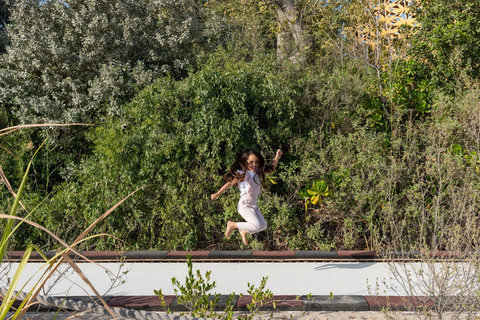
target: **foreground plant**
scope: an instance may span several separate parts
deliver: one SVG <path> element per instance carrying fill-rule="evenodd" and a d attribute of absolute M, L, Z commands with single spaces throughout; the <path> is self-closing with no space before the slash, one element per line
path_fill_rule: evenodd
<path fill-rule="evenodd" d="M 226 305 L 222 314 L 215 311 L 220 298 L 220 294 L 211 295 L 209 291 L 213 290 L 216 286 L 215 281 L 210 282 L 211 276 L 211 271 L 207 271 L 203 277 L 200 270 L 196 270 L 196 273 L 193 272 L 193 264 L 191 255 L 187 255 L 187 264 L 188 272 L 185 280 L 185 284 L 181 284 L 176 278 L 172 278 L 172 283 L 174 291 L 177 296 L 178 303 L 186 307 L 190 312 L 191 316 L 196 317 L 219 319 L 232 319 L 233 315 L 233 304 L 232 302 L 235 295 L 233 292 L 226 300 Z M 162 305 L 165 306 L 164 295 L 161 290 L 154 290 L 154 292 L 162 302 Z"/>
<path fill-rule="evenodd" d="M 133 192 L 119 202 L 106 212 L 80 234 L 71 245 L 65 242 L 50 231 L 42 226 L 28 219 L 34 213 L 38 206 L 30 212 L 24 217 L 17 216 L 20 205 L 28 212 L 20 200 L 23 194 L 32 163 L 35 157 L 44 144 L 42 144 L 37 150 L 30 161 L 25 171 L 21 184 L 17 193 L 14 192 L 0 165 L 0 177 L 15 198 L 9 215 L 4 214 L 0 214 L 0 218 L 6 221 L 0 242 L 0 261 L 4 263 L 7 248 L 9 241 L 22 224 L 27 224 L 45 232 L 54 239 L 59 242 L 63 249 L 59 250 L 53 258 L 48 259 L 38 247 L 34 245 L 29 245 L 25 251 L 20 263 L 11 280 L 6 295 L 1 297 L 2 301 L 0 305 L 0 319 L 6 318 L 19 294 L 22 291 L 26 288 L 28 281 L 22 287 L 18 288 L 20 281 L 20 277 L 32 253 L 36 251 L 44 258 L 45 262 L 38 272 L 42 272 L 42 276 L 38 280 L 27 293 L 27 298 L 23 300 L 10 318 L 13 319 L 21 318 L 29 307 L 35 304 L 35 300 L 38 295 L 48 280 L 57 270 L 60 265 L 65 262 L 69 264 L 79 275 L 95 294 L 109 313 L 115 318 L 115 316 L 109 307 L 93 285 L 75 263 L 69 258 L 69 253 L 72 252 L 89 262 L 94 263 L 75 250 L 75 247 L 84 241 L 96 237 L 105 235 L 101 234 L 94 236 L 86 237 L 94 227 L 134 193 Z M 0 135 L 8 134 L 23 127 L 19 126 L 17 127 L 7 128 L 0 130 Z M 19 221 L 15 226 L 14 221 Z"/>
<path fill-rule="evenodd" d="M 273 298 L 273 294 L 270 289 L 265 289 L 268 278 L 268 277 L 262 277 L 259 287 L 255 287 L 255 285 L 249 283 L 247 284 L 248 288 L 247 293 L 252 296 L 252 301 L 247 306 L 249 313 L 241 316 L 240 315 L 239 319 L 246 320 L 252 320 L 260 311 L 262 307 L 272 304 L 274 309 L 276 308 L 276 302 Z"/>
<path fill-rule="evenodd" d="M 233 319 L 233 301 L 235 293 L 229 294 L 225 302 L 225 307 L 221 313 L 216 311 L 220 297 L 219 293 L 212 294 L 208 293 L 216 287 L 215 281 L 211 282 L 211 271 L 207 271 L 203 277 L 199 269 L 193 272 L 193 264 L 191 255 L 187 255 L 187 266 L 188 270 L 184 285 L 175 278 L 172 278 L 172 285 L 177 298 L 178 303 L 184 306 L 190 311 L 190 315 L 194 317 L 198 317 L 229 320 Z M 248 283 L 247 294 L 253 298 L 247 306 L 248 312 L 238 316 L 238 319 L 245 320 L 252 320 L 266 306 L 271 304 L 275 310 L 277 301 L 273 299 L 273 294 L 270 289 L 266 289 L 268 277 L 263 277 L 258 288 L 253 284 Z M 161 290 L 154 290 L 155 295 L 161 300 L 164 308 L 166 305 L 164 300 L 165 296 Z M 169 308 L 168 312 L 174 312 Z M 239 297 L 243 297 L 242 292 Z M 307 296 L 310 300 L 311 295 Z"/>

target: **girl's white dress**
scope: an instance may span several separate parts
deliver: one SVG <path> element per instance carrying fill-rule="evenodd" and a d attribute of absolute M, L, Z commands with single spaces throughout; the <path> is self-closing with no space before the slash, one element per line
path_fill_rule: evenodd
<path fill-rule="evenodd" d="M 254 172 L 248 170 L 245 174 L 245 180 L 237 182 L 240 190 L 240 199 L 237 208 L 239 213 L 245 220 L 245 222 L 237 222 L 237 226 L 240 232 L 245 230 L 252 234 L 265 230 L 267 226 L 266 222 L 257 204 L 257 199 L 261 192 L 261 184 L 259 176 Z M 238 171 L 239 173 L 243 173 L 243 171 Z"/>

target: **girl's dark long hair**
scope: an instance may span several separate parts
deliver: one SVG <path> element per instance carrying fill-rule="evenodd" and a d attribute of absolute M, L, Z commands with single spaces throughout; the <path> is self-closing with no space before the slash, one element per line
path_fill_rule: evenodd
<path fill-rule="evenodd" d="M 240 181 L 245 181 L 245 174 L 248 170 L 247 164 L 247 160 L 250 155 L 255 155 L 259 159 L 259 163 L 257 171 L 257 174 L 260 179 L 260 183 L 265 187 L 265 175 L 270 172 L 274 171 L 274 167 L 270 165 L 265 165 L 265 161 L 263 156 L 257 151 L 253 149 L 243 149 L 236 157 L 234 162 L 229 171 L 225 176 L 225 180 L 230 181 L 236 179 Z M 244 173 L 238 173 L 239 170 Z"/>

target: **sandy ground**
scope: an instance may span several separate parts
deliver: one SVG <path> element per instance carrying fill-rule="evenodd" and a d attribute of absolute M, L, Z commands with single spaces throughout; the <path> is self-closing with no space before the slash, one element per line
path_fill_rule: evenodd
<path fill-rule="evenodd" d="M 401 320 L 426 319 L 413 313 L 390 313 L 362 311 L 356 312 L 329 312 L 325 311 L 317 312 L 295 312 L 276 312 L 272 315 L 269 313 L 265 313 L 255 316 L 254 320 L 281 319 L 304 320 L 371 320 L 396 319 Z M 38 314 L 26 313 L 28 314 L 21 319 L 49 320 L 53 319 L 60 320 L 65 320 L 69 319 L 78 320 L 104 320 L 111 319 L 113 318 L 108 316 L 88 315 L 75 315 L 64 313 L 54 314 L 56 313 L 42 313 Z M 235 318 L 241 313 L 235 313 Z M 466 315 L 465 317 L 460 317 L 460 319 L 467 319 Z M 447 316 L 445 319 L 452 318 Z M 119 320 L 123 320 L 126 318 L 118 319 Z M 434 317 L 428 319 L 435 319 Z"/>
<path fill-rule="evenodd" d="M 272 318 L 270 313 L 265 313 L 262 315 L 254 317 L 256 320 L 279 319 L 308 320 L 344 320 L 342 319 L 351 320 L 372 320 L 395 319 L 403 319 L 407 320 L 414 319 L 419 319 L 416 315 L 404 313 L 404 314 L 397 313 L 395 314 L 392 313 L 387 315 L 385 313 L 381 312 L 360 311 L 356 312 L 339 312 L 319 311 L 314 312 L 280 312 L 274 313 Z"/>
<path fill-rule="evenodd" d="M 272 318 L 269 314 L 264 314 L 261 316 L 255 317 L 255 320 L 278 319 L 314 320 L 385 320 L 391 320 L 395 319 L 400 320 L 409 320 L 434 319 L 438 319 L 438 317 L 428 317 L 410 312 L 387 312 L 389 313 L 370 311 L 346 312 L 336 312 L 321 311 L 317 312 L 282 312 L 274 313 Z M 444 314 L 442 318 L 447 320 L 452 319 L 480 319 L 480 313 L 475 316 L 471 315 L 462 315 Z"/>

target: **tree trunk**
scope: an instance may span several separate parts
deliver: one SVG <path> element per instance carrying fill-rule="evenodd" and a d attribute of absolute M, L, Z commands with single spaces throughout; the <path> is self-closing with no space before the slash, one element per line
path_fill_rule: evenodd
<path fill-rule="evenodd" d="M 295 5 L 295 0 L 276 0 L 278 24 L 279 30 L 277 36 L 277 56 L 280 61 L 286 60 L 287 59 L 297 63 L 306 61 L 306 52 L 308 47 L 299 13 Z"/>

